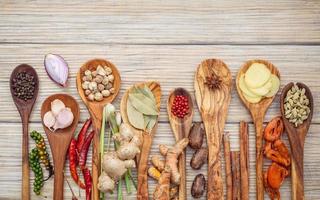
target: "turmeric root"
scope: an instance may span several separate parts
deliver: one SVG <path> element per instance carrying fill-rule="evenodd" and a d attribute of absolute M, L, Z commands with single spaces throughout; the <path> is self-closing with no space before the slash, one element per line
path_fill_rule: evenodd
<path fill-rule="evenodd" d="M 165 166 L 165 162 L 162 160 L 161 160 L 159 156 L 155 155 L 151 157 L 151 162 L 154 167 L 161 172 L 163 171 Z"/>
<path fill-rule="evenodd" d="M 175 146 L 170 148 L 165 145 L 160 145 L 159 147 L 160 153 L 164 156 L 166 156 L 165 166 L 167 166 L 170 168 L 171 172 L 171 182 L 177 185 L 181 184 L 180 183 L 180 174 L 178 170 L 178 158 L 188 144 L 188 138 L 185 138 L 177 142 Z"/>
<path fill-rule="evenodd" d="M 170 184 L 171 170 L 169 166 L 166 166 L 163 172 L 162 172 L 157 185 L 154 193 L 153 194 L 153 199 L 156 200 L 169 200 L 170 198 Z"/>
<path fill-rule="evenodd" d="M 148 171 L 148 175 L 154 179 L 156 180 L 160 180 L 159 179 L 161 175 L 161 172 L 157 169 L 154 167 L 149 167 Z"/>

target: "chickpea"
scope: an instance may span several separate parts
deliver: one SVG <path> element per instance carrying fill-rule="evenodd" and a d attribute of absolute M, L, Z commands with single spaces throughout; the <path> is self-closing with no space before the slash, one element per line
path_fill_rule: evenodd
<path fill-rule="evenodd" d="M 88 96 L 88 95 L 92 93 L 91 92 L 88 88 L 86 91 L 85 89 L 85 95 Z"/>
<path fill-rule="evenodd" d="M 86 81 L 82 83 L 82 88 L 85 90 L 89 88 L 89 86 L 90 82 Z"/>
<path fill-rule="evenodd" d="M 104 77 L 102 83 L 103 85 L 107 85 L 109 82 L 109 81 L 108 77 Z"/>
<path fill-rule="evenodd" d="M 88 95 L 88 99 L 92 101 L 95 99 L 95 95 L 92 93 Z"/>
<path fill-rule="evenodd" d="M 98 84 L 98 91 L 103 91 L 105 87 L 103 84 Z"/>
<path fill-rule="evenodd" d="M 85 74 L 85 76 L 91 75 L 92 72 L 90 70 L 86 70 L 84 74 Z"/>
<path fill-rule="evenodd" d="M 97 83 L 95 82 L 91 82 L 89 85 L 89 89 L 92 91 L 96 90 L 97 88 Z"/>
<path fill-rule="evenodd" d="M 110 93 L 113 94 L 115 93 L 115 87 L 114 89 L 113 87 L 109 89 Z"/>
<path fill-rule="evenodd" d="M 95 77 L 97 76 L 97 71 L 92 71 L 92 76 Z"/>
<path fill-rule="evenodd" d="M 109 90 L 104 90 L 101 92 L 104 97 L 107 97 L 111 95 L 109 94 L 111 94 Z"/>
<path fill-rule="evenodd" d="M 91 74 L 89 75 L 87 75 L 86 78 L 88 81 L 92 81 L 92 79 L 93 79 Z"/>
<path fill-rule="evenodd" d="M 99 92 L 97 92 L 96 94 L 95 92 L 94 99 L 97 101 L 101 101 L 103 99 L 103 95 Z"/>
<path fill-rule="evenodd" d="M 97 75 L 95 79 L 95 82 L 100 83 L 103 81 L 103 76 L 99 75 Z"/>
<path fill-rule="evenodd" d="M 87 81 L 87 77 L 85 76 L 83 76 L 82 79 L 83 82 Z"/>
<path fill-rule="evenodd" d="M 112 75 L 108 75 L 108 80 L 111 82 L 115 81 L 114 80 L 114 76 L 111 74 Z"/>
<path fill-rule="evenodd" d="M 112 74 L 112 69 L 110 67 L 106 66 L 105 69 L 106 74 L 108 75 Z"/>
<path fill-rule="evenodd" d="M 112 83 L 108 83 L 105 88 L 106 89 L 108 90 L 109 89 L 113 87 Z"/>

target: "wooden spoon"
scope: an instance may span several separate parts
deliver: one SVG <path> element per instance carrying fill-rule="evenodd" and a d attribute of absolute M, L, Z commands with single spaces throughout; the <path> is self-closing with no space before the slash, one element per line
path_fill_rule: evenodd
<path fill-rule="evenodd" d="M 54 187 L 53 200 L 63 200 L 64 182 L 64 168 L 66 157 L 67 152 L 71 140 L 77 127 L 80 114 L 80 110 L 78 104 L 74 98 L 66 94 L 55 94 L 48 97 L 43 103 L 41 109 L 41 118 L 43 123 L 43 118 L 46 112 L 51 111 L 51 102 L 57 99 L 61 100 L 66 106 L 70 108 L 74 116 L 74 119 L 72 123 L 69 127 L 63 129 L 59 129 L 53 132 L 49 129 L 43 124 L 43 126 L 49 142 L 52 154 L 54 167 Z"/>
<path fill-rule="evenodd" d="M 273 101 L 275 96 L 267 98 L 263 98 L 260 102 L 256 103 L 251 103 L 247 101 L 243 95 L 241 90 L 239 86 L 239 80 L 242 74 L 244 74 L 250 66 L 254 63 L 261 63 L 267 66 L 268 69 L 280 79 L 280 75 L 278 69 L 271 63 L 267 61 L 263 60 L 251 60 L 244 63 L 244 64 L 239 71 L 237 75 L 236 81 L 236 85 L 239 96 L 243 103 L 250 112 L 255 125 L 256 135 L 256 196 L 256 200 L 263 200 L 264 198 L 263 172 L 263 121 L 267 110 Z"/>
<path fill-rule="evenodd" d="M 28 153 L 29 155 L 28 136 L 29 136 L 28 129 L 29 118 L 34 104 L 37 98 L 39 87 L 39 83 L 38 76 L 34 68 L 26 64 L 22 64 L 18 66 L 13 70 L 13 71 L 10 78 L 10 89 L 13 100 L 19 112 L 22 122 L 23 129 L 22 138 L 22 186 L 21 199 L 25 200 L 29 200 L 30 198 L 30 190 L 29 181 L 30 177 L 29 170 L 29 158 Z M 33 75 L 35 83 L 35 88 L 33 98 L 26 101 L 20 99 L 14 95 L 13 84 L 13 80 L 19 72 L 26 72 L 29 74 Z"/>
<path fill-rule="evenodd" d="M 170 123 L 173 132 L 175 137 L 176 141 L 178 141 L 184 138 L 188 138 L 192 123 L 193 113 L 194 115 L 193 104 L 192 99 L 189 93 L 189 92 L 182 88 L 176 88 L 176 89 L 172 91 L 169 95 L 169 97 L 167 103 L 167 110 Z M 183 118 L 179 118 L 174 115 L 173 115 L 171 110 L 174 99 L 177 95 L 182 95 L 187 97 L 188 99 L 188 103 L 189 107 L 188 114 Z M 179 171 L 181 176 L 180 180 L 179 191 L 179 200 L 180 200 L 186 199 L 186 156 L 185 151 L 180 155 L 179 162 Z"/>
<path fill-rule="evenodd" d="M 131 126 L 127 115 L 127 105 L 128 95 L 131 90 L 135 87 L 143 87 L 145 85 L 150 88 L 156 100 L 157 107 L 160 111 L 161 97 L 161 88 L 158 82 L 151 81 L 151 82 L 140 83 L 128 89 L 123 96 L 121 100 L 120 110 L 123 122 L 129 124 L 134 132 L 139 135 L 142 140 L 142 146 L 140 147 L 141 151 L 139 156 L 137 157 L 138 169 L 138 182 L 137 195 L 137 199 L 142 200 L 148 200 L 148 178 L 147 174 L 148 162 L 149 153 L 151 148 L 153 138 L 157 128 L 157 121 L 153 128 L 150 132 L 134 128 L 135 127 Z M 158 120 L 159 116 L 157 119 Z"/>
<path fill-rule="evenodd" d="M 202 118 L 205 127 L 209 152 L 208 157 L 208 174 L 207 197 L 209 200 L 214 199 L 223 199 L 223 185 L 221 169 L 220 149 L 224 127 L 228 111 L 228 107 L 230 103 L 231 97 L 232 79 L 230 71 L 227 66 L 223 61 L 216 59 L 209 59 L 203 61 L 198 68 L 195 75 L 195 93 L 196 99 Z M 220 84 L 212 84 L 212 89 L 209 87 L 207 77 L 213 77 L 218 76 L 218 79 L 214 78 L 214 80 L 221 80 Z M 211 80 L 210 83 L 214 83 Z"/>
<path fill-rule="evenodd" d="M 77 74 L 77 78 L 76 80 L 78 93 L 89 111 L 93 122 L 95 133 L 93 140 L 92 167 L 92 180 L 93 184 L 92 193 L 92 200 L 99 200 L 99 191 L 97 186 L 98 182 L 98 178 L 100 173 L 100 165 L 101 161 L 100 154 L 100 145 L 99 147 L 100 139 L 100 131 L 102 123 L 102 117 L 103 109 L 106 104 L 110 103 L 114 100 L 118 93 L 120 89 L 120 85 L 121 81 L 120 75 L 115 65 L 108 61 L 103 59 L 94 59 L 85 63 L 79 70 Z M 86 96 L 82 87 L 82 78 L 86 70 L 94 71 L 99 65 L 103 66 L 107 66 L 111 68 L 114 79 L 113 86 L 115 90 L 114 94 L 110 95 L 111 96 L 105 98 L 101 101 L 92 101 L 88 100 Z"/>
<path fill-rule="evenodd" d="M 304 186 L 303 169 L 304 165 L 303 161 L 304 153 L 304 146 L 305 138 L 312 120 L 313 112 L 313 99 L 312 94 L 309 88 L 305 84 L 301 83 L 297 83 L 298 88 L 305 88 L 305 93 L 308 99 L 309 99 L 310 113 L 307 119 L 300 125 L 297 128 L 290 122 L 285 118 L 284 103 L 288 90 L 290 90 L 294 84 L 291 82 L 284 87 L 281 94 L 280 101 L 280 107 L 282 116 L 287 134 L 290 142 L 292 158 L 291 172 L 292 180 L 292 200 L 304 200 Z"/>

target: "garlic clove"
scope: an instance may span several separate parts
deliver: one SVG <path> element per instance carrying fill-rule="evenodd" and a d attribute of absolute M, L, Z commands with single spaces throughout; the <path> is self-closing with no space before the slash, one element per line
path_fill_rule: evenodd
<path fill-rule="evenodd" d="M 49 112 L 46 112 L 43 118 L 43 122 L 45 126 L 51 130 L 51 129 L 55 124 L 56 120 L 54 114 L 53 115 L 52 111 L 47 111 Z"/>
<path fill-rule="evenodd" d="M 54 116 L 57 116 L 59 113 L 61 111 L 65 108 L 65 104 L 60 100 L 59 99 L 55 99 L 55 100 L 51 102 L 51 110 Z"/>
<path fill-rule="evenodd" d="M 69 127 L 72 123 L 74 119 L 74 117 L 73 113 L 72 113 L 70 108 L 67 107 L 60 111 L 56 117 L 56 122 L 53 127 L 54 130 L 61 129 Z"/>

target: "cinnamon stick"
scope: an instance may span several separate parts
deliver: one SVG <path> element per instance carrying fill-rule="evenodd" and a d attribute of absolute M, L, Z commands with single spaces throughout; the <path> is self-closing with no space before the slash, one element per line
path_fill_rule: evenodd
<path fill-rule="evenodd" d="M 241 180 L 240 178 L 241 188 L 241 200 L 249 200 L 249 163 L 248 144 L 248 125 L 246 122 L 242 121 L 240 123 L 240 172 Z"/>
<path fill-rule="evenodd" d="M 232 200 L 232 179 L 231 162 L 230 145 L 230 141 L 229 134 L 227 131 L 224 135 L 223 139 L 224 149 L 225 165 L 226 183 L 226 189 L 227 189 L 226 193 L 227 197 L 226 199 L 228 200 Z"/>
<path fill-rule="evenodd" d="M 240 164 L 239 157 L 240 159 L 240 152 L 238 151 L 231 151 L 231 160 L 232 178 L 232 200 L 240 200 Z"/>

